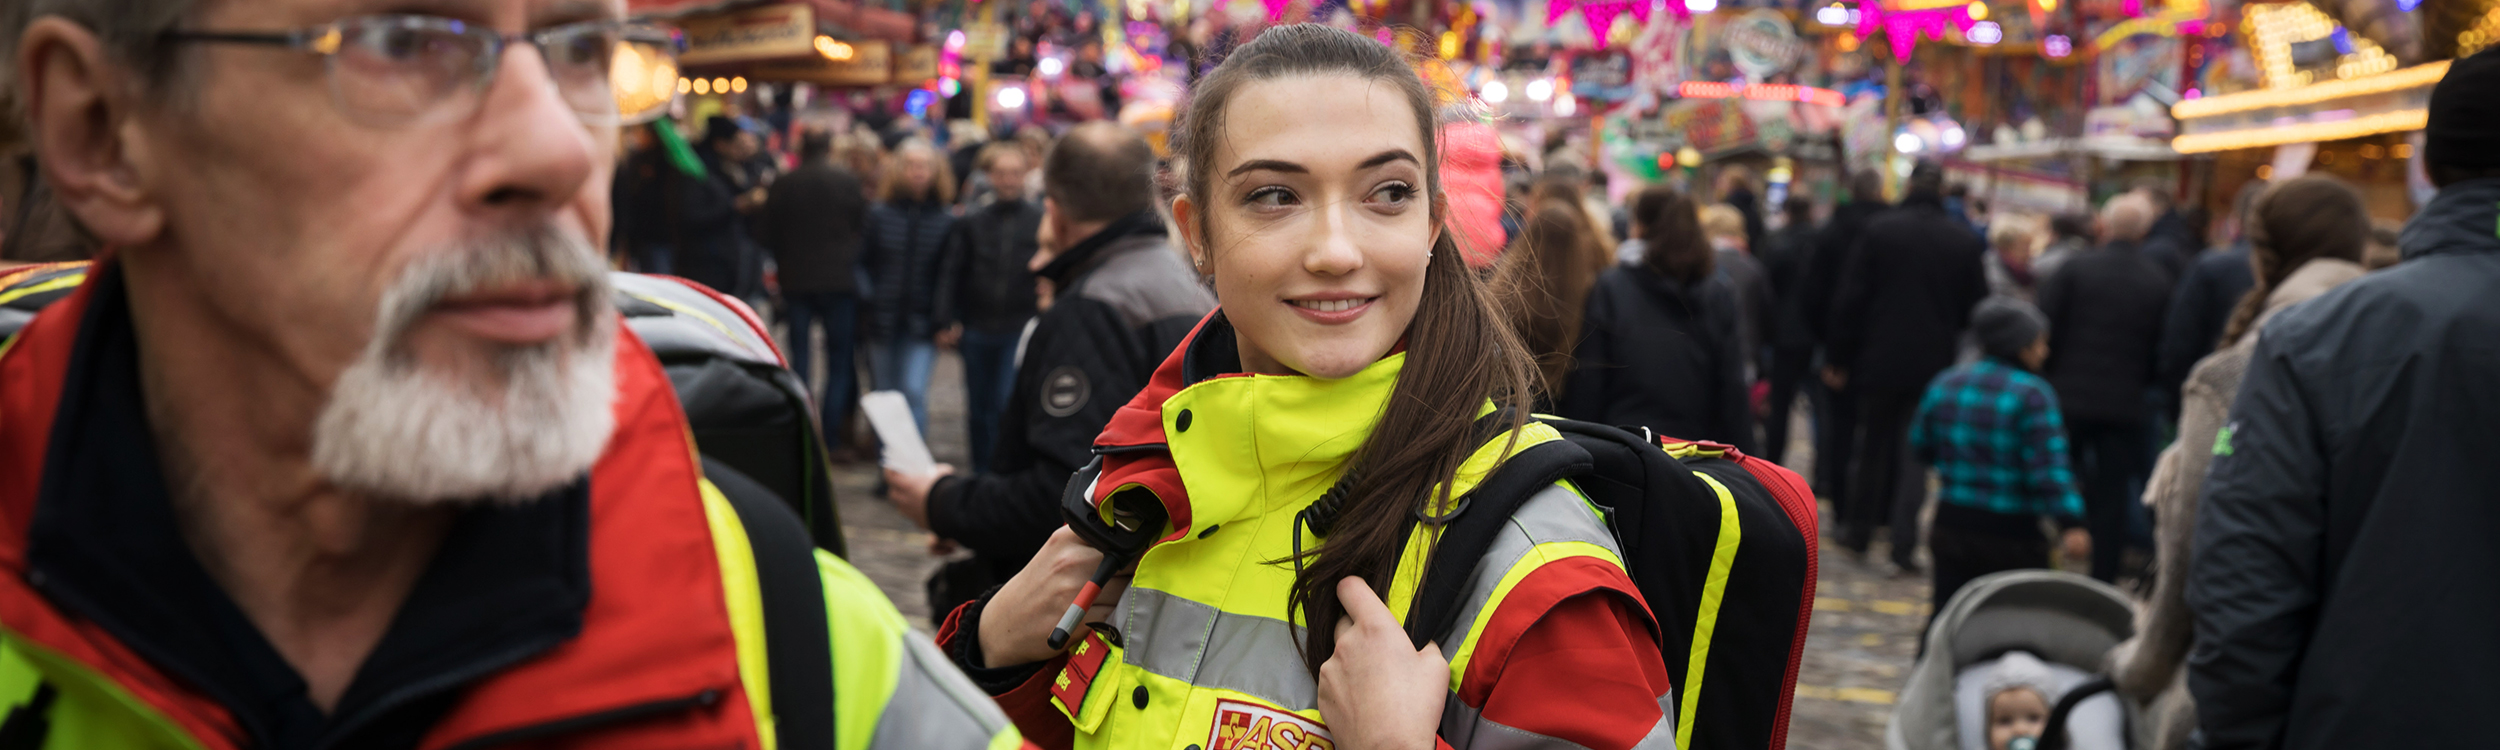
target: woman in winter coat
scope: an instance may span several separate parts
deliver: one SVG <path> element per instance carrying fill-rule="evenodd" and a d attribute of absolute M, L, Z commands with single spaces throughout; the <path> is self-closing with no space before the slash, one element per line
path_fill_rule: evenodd
<path fill-rule="evenodd" d="M 2184 596 L 2202 482 L 2264 322 L 2283 309 L 2318 296 L 2365 273 L 2361 262 L 2371 225 L 2358 193 L 2340 181 L 2327 176 L 2308 176 L 2277 184 L 2259 197 L 2250 214 L 2250 263 L 2258 284 L 2242 298 L 2227 327 L 2219 349 L 2196 364 L 2183 389 L 2183 406 L 2177 441 L 2162 453 L 2145 491 L 2144 503 L 2156 510 L 2157 568 L 2152 598 L 2143 611 L 2136 636 L 2111 652 L 2109 671 L 2119 690 L 2136 700 L 2151 703 L 2159 748 L 2182 748 L 2197 719 L 2185 689 L 2185 660 L 2195 623 Z"/>
<path fill-rule="evenodd" d="M 861 255 L 867 278 L 868 355 L 875 390 L 897 390 L 905 394 L 921 433 L 927 434 L 927 391 L 936 353 L 936 294 L 944 240 L 956 217 L 951 211 L 955 185 L 942 155 L 926 141 L 912 140 L 899 145 L 884 175 L 878 201 L 869 214 Z"/>
<path fill-rule="evenodd" d="M 1534 365 L 1457 249 L 1442 197 L 1433 94 L 1394 49 L 1350 31 L 1309 23 L 1271 28 L 1234 52 L 1193 90 L 1175 151 L 1188 161 L 1183 195 L 1172 204 L 1179 237 L 1223 301 L 1097 438 L 1098 463 L 1070 483 L 1099 517 L 1076 521 L 1090 528 L 1117 524 L 1150 538 L 1126 582 L 1115 580 L 1063 649 L 1048 641 L 1105 556 L 1064 528 L 1000 591 L 956 610 L 940 629 L 940 644 L 1044 748 L 1431 748 L 1672 748 L 1674 721 L 1661 707 L 1670 687 L 1646 612 L 1597 513 L 1564 483 L 1537 486 L 1477 570 L 1508 571 L 1467 584 L 1468 614 L 1418 648 L 1401 627 L 1442 527 L 1409 522 L 1420 515 L 1442 517 L 1508 455 L 1561 437 L 1525 414 Z"/>
<path fill-rule="evenodd" d="M 1609 425 L 1637 425 L 1679 439 L 1719 441 L 1750 453 L 1754 450 L 1753 428 L 1740 346 L 1735 296 L 1728 282 L 1716 280 L 1714 250 L 1701 231 L 1697 209 L 1690 199 L 1670 186 L 1652 185 L 1633 196 L 1632 209 L 1635 231 L 1644 244 L 1641 263 L 1613 268 L 1601 275 L 1587 302 L 1573 371 L 1559 409 L 1562 416 Z"/>

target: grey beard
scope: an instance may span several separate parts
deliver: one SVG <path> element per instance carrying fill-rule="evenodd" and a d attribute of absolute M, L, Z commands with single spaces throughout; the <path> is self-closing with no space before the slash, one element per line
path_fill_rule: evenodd
<path fill-rule="evenodd" d="M 587 472 L 599 458 L 613 429 L 615 331 L 606 275 L 588 245 L 548 228 L 506 236 L 432 255 L 411 266 L 383 295 L 373 337 L 361 356 L 343 371 L 315 422 L 311 454 L 313 469 L 341 489 L 379 499 L 413 503 L 520 502 L 545 495 Z M 511 348 L 492 357 L 490 371 L 501 387 L 429 370 L 406 351 L 408 330 L 442 299 L 492 285 L 544 277 L 578 285 L 575 332 L 540 345 Z"/>

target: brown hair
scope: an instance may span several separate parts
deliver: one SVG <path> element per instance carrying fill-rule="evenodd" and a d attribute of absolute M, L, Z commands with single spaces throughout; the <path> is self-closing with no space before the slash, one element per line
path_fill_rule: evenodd
<path fill-rule="evenodd" d="M 908 200 L 946 204 L 954 202 L 956 191 L 953 173 L 943 154 L 926 141 L 916 139 L 903 142 L 891 153 L 892 161 L 884 167 L 878 198 L 890 202 Z M 933 177 L 929 188 L 920 195 L 905 195 L 903 160 L 913 153 L 923 153 L 932 161 Z"/>
<path fill-rule="evenodd" d="M 1107 222 L 1153 208 L 1157 197 L 1155 154 L 1146 139 L 1132 130 L 1111 122 L 1095 121 L 1074 126 L 1052 145 L 1042 162 L 1044 194 L 1064 218 L 1078 223 Z"/>
<path fill-rule="evenodd" d="M 1304 615 L 1304 664 L 1313 676 L 1333 653 L 1335 626 L 1344 613 L 1334 588 L 1346 576 L 1361 576 L 1376 591 L 1387 592 L 1407 535 L 1407 520 L 1430 500 L 1437 509 L 1452 501 L 1448 485 L 1460 463 L 1479 446 L 1473 419 L 1487 399 L 1507 409 L 1512 432 L 1525 423 L 1534 362 L 1500 317 L 1485 284 L 1465 264 L 1446 223 L 1439 229 L 1426 267 L 1422 299 L 1405 337 L 1406 363 L 1379 418 L 1334 487 L 1303 513 L 1324 544 L 1291 558 L 1297 568 L 1287 608 Z M 1178 124 L 1178 151 L 1186 161 L 1184 191 L 1192 196 L 1201 245 L 1214 252 L 1207 213 L 1210 177 L 1221 171 L 1213 164 L 1229 98 L 1244 85 L 1301 75 L 1349 75 L 1392 87 L 1410 104 L 1423 149 L 1426 195 L 1431 197 L 1435 223 L 1446 222 L 1433 94 L 1399 53 L 1367 37 L 1316 23 L 1272 27 L 1235 51 L 1198 83 Z"/>
<path fill-rule="evenodd" d="M 2257 283 L 2238 301 L 2219 345 L 2229 347 L 2250 330 L 2263 310 L 2266 297 L 2300 267 L 2314 258 L 2334 258 L 2360 262 L 2372 227 L 2359 194 L 2340 180 L 2324 175 L 2310 175 L 2274 184 L 2255 200 L 2246 234 L 2251 244 L 2250 263 Z"/>
<path fill-rule="evenodd" d="M 1675 188 L 1662 184 L 1653 184 L 1634 194 L 1631 207 L 1632 218 L 1642 228 L 1643 256 L 1640 261 L 1643 266 L 1681 284 L 1691 284 L 1707 278 L 1715 271 L 1715 254 L 1701 228 L 1697 210 L 1692 200 Z"/>
<path fill-rule="evenodd" d="M 1494 271 L 1492 287 L 1510 326 L 1537 361 L 1541 389 L 1558 403 L 1580 333 L 1586 297 L 1603 267 L 1586 262 L 1592 244 L 1587 236 L 1586 217 L 1576 206 L 1552 201 L 1538 201 L 1516 240 L 1503 252 Z"/>

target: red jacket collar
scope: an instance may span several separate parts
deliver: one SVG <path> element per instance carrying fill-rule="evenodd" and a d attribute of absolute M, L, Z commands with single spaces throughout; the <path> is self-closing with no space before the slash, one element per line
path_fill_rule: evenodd
<path fill-rule="evenodd" d="M 738 673 L 725 596 L 697 483 L 699 473 L 688 427 L 668 380 L 647 346 L 619 325 L 615 435 L 592 472 L 590 558 L 593 587 L 580 635 L 550 651 L 473 683 L 420 744 L 425 748 L 443 748 L 466 740 L 622 708 L 714 692 L 703 708 L 607 726 L 659 747 L 758 745 Z M 209 748 L 240 747 L 246 739 L 226 709 L 148 662 L 95 624 L 66 614 L 26 584 L 26 533 L 35 511 L 50 434 L 78 330 L 101 273 L 37 317 L 0 356 L 0 623 L 18 636 L 93 670 L 155 709 Z"/>

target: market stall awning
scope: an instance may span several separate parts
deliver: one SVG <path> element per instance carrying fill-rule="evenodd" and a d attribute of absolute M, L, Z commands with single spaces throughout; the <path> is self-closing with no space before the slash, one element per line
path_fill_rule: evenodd
<path fill-rule="evenodd" d="M 2344 139 L 2421 129 L 2426 121 L 2428 94 L 2448 69 L 2447 60 L 2375 75 L 2335 80 L 2296 87 L 2260 90 L 2179 102 L 2171 108 L 2181 130 L 2170 146 L 2183 154 Z"/>

